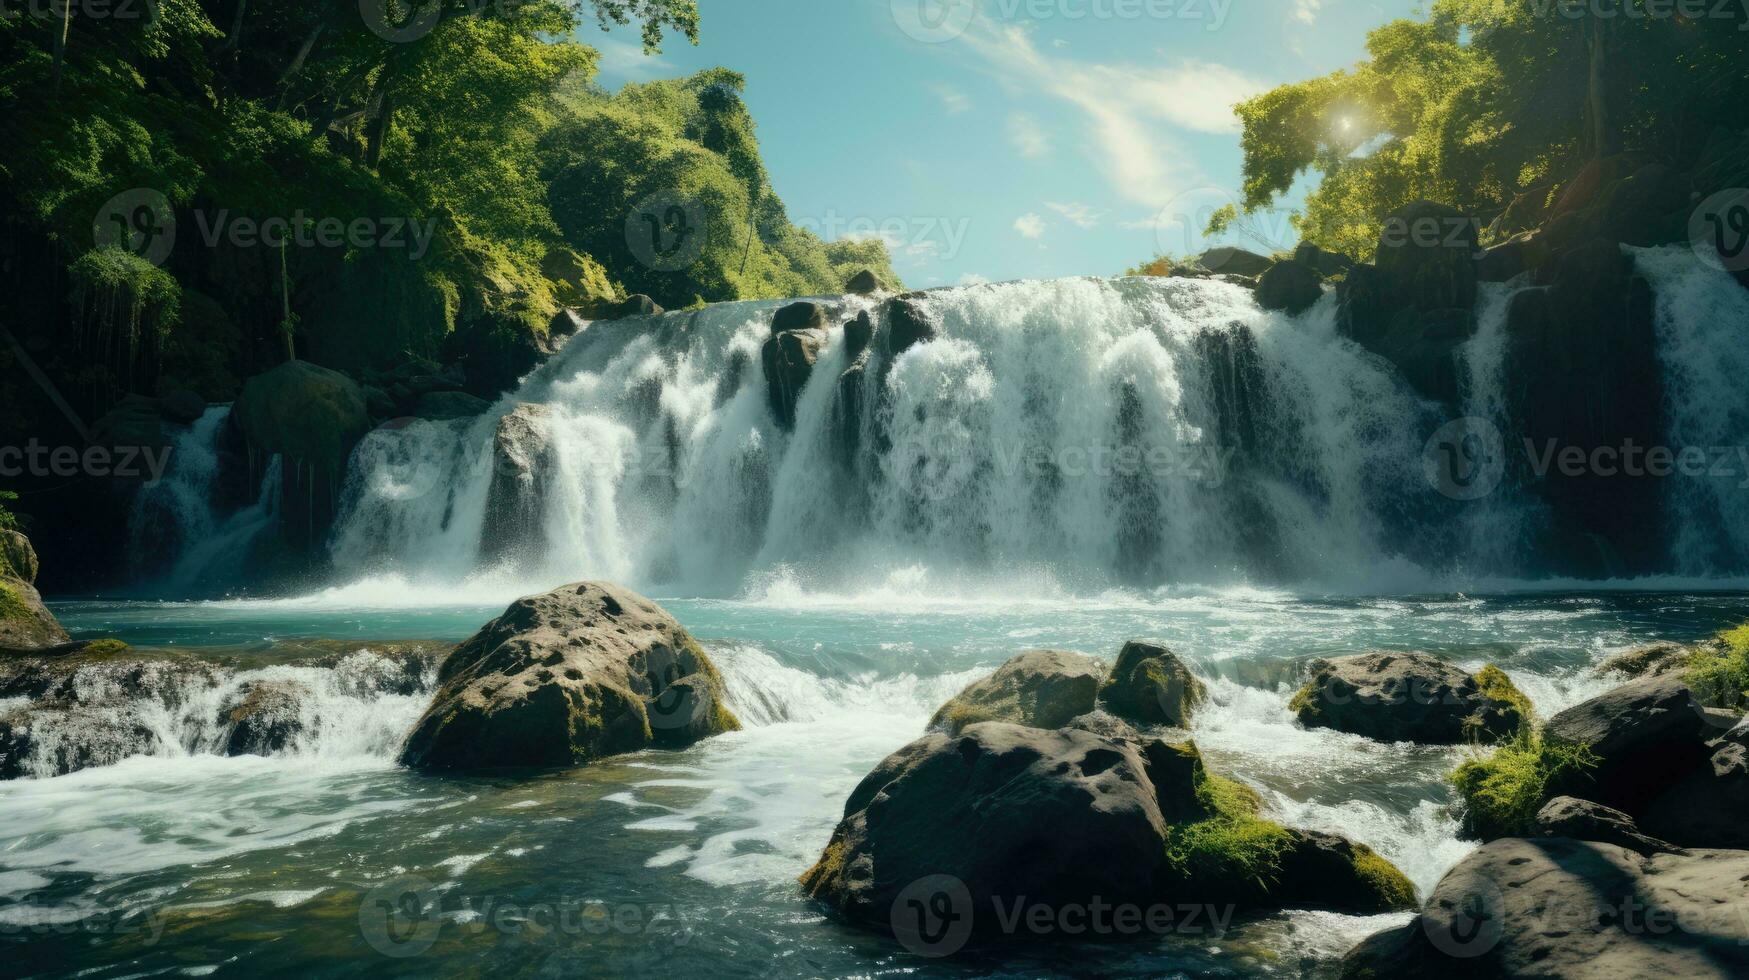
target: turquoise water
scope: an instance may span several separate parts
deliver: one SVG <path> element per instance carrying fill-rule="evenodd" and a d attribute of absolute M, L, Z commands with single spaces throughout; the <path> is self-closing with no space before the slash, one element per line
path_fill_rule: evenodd
<path fill-rule="evenodd" d="M 1608 687 L 1590 668 L 1614 650 L 1656 639 L 1694 639 L 1749 618 L 1749 594 L 1716 592 L 1554 592 L 1500 596 L 1314 597 L 1236 590 L 1033 600 L 885 594 L 843 597 L 774 593 L 755 601 L 660 599 L 714 654 L 747 729 L 677 753 L 644 753 L 576 772 L 468 779 L 419 778 L 394 767 L 392 741 L 339 734 L 276 758 L 227 759 L 178 745 L 74 775 L 0 783 L 0 974 L 199 975 L 214 971 L 278 975 L 584 974 L 613 976 L 926 974 L 1293 975 L 1325 973 L 1358 937 L 1397 921 L 1290 912 L 1236 924 L 1230 931 L 1128 944 L 987 951 L 945 962 L 919 959 L 885 939 L 838 926 L 798 894 L 794 879 L 816 859 L 856 782 L 885 755 L 919 735 L 930 712 L 959 688 L 1020 650 L 1048 645 L 1110 658 L 1127 638 L 1163 638 L 1210 679 L 1213 697 L 1194 734 L 1216 766 L 1259 787 L 1275 817 L 1297 826 L 1340 831 L 1378 848 L 1426 890 L 1472 846 L 1457 839 L 1442 776 L 1466 750 L 1391 746 L 1295 726 L 1286 706 L 1297 664 L 1310 656 L 1384 648 L 1428 650 L 1465 665 L 1499 662 L 1546 714 Z M 55 610 L 77 636 L 115 635 L 142 647 L 177 647 L 231 665 L 241 649 L 259 663 L 297 656 L 290 641 L 323 637 L 367 649 L 386 640 L 460 640 L 503 608 L 502 596 L 463 602 L 403 589 L 399 594 L 331 592 L 301 600 L 196 603 L 66 602 Z M 422 709 L 418 697 L 376 708 L 389 732 Z M 391 907 L 418 913 L 390 920 Z"/>

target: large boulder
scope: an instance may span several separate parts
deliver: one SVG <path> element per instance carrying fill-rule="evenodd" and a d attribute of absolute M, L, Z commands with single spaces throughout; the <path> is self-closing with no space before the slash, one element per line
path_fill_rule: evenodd
<path fill-rule="evenodd" d="M 1051 729 L 1062 727 L 1076 717 L 1093 711 L 1106 670 L 1104 663 L 1093 658 L 1062 651 L 1042 650 L 1023 653 L 1004 664 L 994 674 L 967 687 L 938 710 L 928 725 L 930 729 L 957 733 L 973 723 L 997 721 L 1034 728 Z"/>
<path fill-rule="evenodd" d="M 1749 849 L 1749 752 L 1749 726 L 1739 726 L 1722 739 L 1709 745 L 1712 754 L 1705 764 L 1692 770 L 1670 789 L 1646 805 L 1640 816 L 1640 822 L 1650 833 L 1682 846 L 1718 848 Z"/>
<path fill-rule="evenodd" d="M 582 583 L 519 600 L 463 644 L 444 662 L 434 703 L 415 726 L 402 750 L 402 763 L 423 771 L 452 771 L 581 766 L 604 757 L 654 747 L 682 748 L 706 737 L 740 728 L 723 701 L 721 677 L 699 644 L 657 604 L 628 590 L 607 583 Z"/>
<path fill-rule="evenodd" d="M 39 559 L 28 537 L 21 532 L 14 530 L 0 530 L 0 577 L 10 577 L 18 579 L 27 584 L 35 584 L 40 568 Z"/>
<path fill-rule="evenodd" d="M 1562 839 L 1507 839 L 1492 842 L 1470 855 L 1441 881 L 1414 922 L 1368 938 L 1344 958 L 1341 976 L 1352 979 L 1418 976 L 1435 978 L 1728 977 L 1749 975 L 1749 924 L 1739 913 L 1749 899 L 1749 852 L 1729 851 L 1642 854 L 1613 844 Z"/>
<path fill-rule="evenodd" d="M 1295 316 L 1313 307 L 1323 297 L 1322 276 L 1312 265 L 1291 259 L 1276 263 L 1263 274 L 1257 285 L 1256 300 L 1264 310 L 1282 311 Z"/>
<path fill-rule="evenodd" d="M 1421 395 L 1450 406 L 1460 405 L 1467 377 L 1464 349 L 1476 332 L 1472 311 L 1462 309 L 1406 310 L 1395 315 L 1372 349 L 1394 365 L 1405 380 Z"/>
<path fill-rule="evenodd" d="M 490 403 L 476 396 L 458 391 L 432 391 L 419 396 L 412 413 L 416 418 L 432 421 L 449 421 L 475 418 L 486 413 L 491 407 Z"/>
<path fill-rule="evenodd" d="M 1613 844 L 1645 854 L 1677 851 L 1675 846 L 1642 833 L 1636 821 L 1629 815 L 1593 802 L 1562 795 L 1551 800 L 1536 814 L 1533 828 L 1537 837 L 1559 837 Z"/>
<path fill-rule="evenodd" d="M 887 291 L 888 288 L 875 272 L 864 268 L 852 276 L 846 284 L 846 293 L 856 295 L 868 296 Z"/>
<path fill-rule="evenodd" d="M 494 436 L 491 479 L 481 537 L 482 557 L 492 562 L 512 557 L 524 561 L 538 560 L 545 541 L 544 526 L 549 492 L 559 473 L 552 440 L 551 411 L 547 405 L 522 404 L 500 420 Z"/>
<path fill-rule="evenodd" d="M 1195 708 L 1206 700 L 1206 687 L 1173 652 L 1162 645 L 1141 641 L 1133 641 L 1125 644 L 1109 677 L 1098 692 L 1099 705 L 1117 718 L 1142 725 L 1187 726 Z"/>
<path fill-rule="evenodd" d="M 1552 745 L 1584 748 L 1594 757 L 1595 766 L 1569 776 L 1563 791 L 1637 816 L 1648 803 L 1708 760 L 1709 721 L 1702 705 L 1679 675 L 1638 679 L 1551 717 L 1544 730 L 1544 741 Z"/>
<path fill-rule="evenodd" d="M 1311 679 L 1294 698 L 1291 705 L 1301 723 L 1311 728 L 1329 728 L 1388 742 L 1451 744 L 1509 738 L 1530 720 L 1530 704 L 1496 668 L 1474 675 L 1426 654 L 1383 652 L 1316 661 L 1311 666 Z"/>
<path fill-rule="evenodd" d="M 290 463 L 323 468 L 330 471 L 343 470 L 353 448 L 372 427 L 361 387 L 343 374 L 303 361 L 292 361 L 250 379 L 245 383 L 232 414 L 252 448 L 264 454 L 281 454 Z"/>
<path fill-rule="evenodd" d="M 974 724 L 957 736 L 934 732 L 887 758 L 856 788 L 822 857 L 801 879 L 806 892 L 856 923 L 891 930 L 905 945 L 940 942 L 913 913 L 920 907 L 960 930 L 961 938 L 1012 939 L 1033 928 L 1011 917 L 1016 906 L 1137 908 L 1217 903 L 1251 908 L 1288 907 L 1377 912 L 1412 904 L 1414 892 L 1394 869 L 1363 847 L 1289 831 L 1256 818 L 1254 795 L 1207 772 L 1194 746 L 1110 739 L 1084 730 L 1046 731 L 999 723 Z"/>
<path fill-rule="evenodd" d="M 800 397 L 829 338 L 823 309 L 814 303 L 798 303 L 778 311 L 773 322 L 773 334 L 762 347 L 761 356 L 772 411 L 780 427 L 792 431 L 796 420 L 795 414 Z"/>
<path fill-rule="evenodd" d="M 28 538 L 18 531 L 0 531 L 0 653 L 29 653 L 62 647 L 70 643 L 69 636 L 45 606 L 34 585 L 39 568 L 37 556 Z"/>

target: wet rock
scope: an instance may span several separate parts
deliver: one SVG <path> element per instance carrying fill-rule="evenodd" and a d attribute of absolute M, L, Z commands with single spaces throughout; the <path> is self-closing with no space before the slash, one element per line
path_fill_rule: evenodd
<path fill-rule="evenodd" d="M 1509 241 L 1484 251 L 1477 262 L 1477 275 L 1480 282 L 1506 283 L 1527 271 L 1530 265 L 1527 245 L 1520 241 Z"/>
<path fill-rule="evenodd" d="M 51 702 L 16 708 L 0 714 L 0 779 L 47 778 L 114 764 L 132 756 L 150 751 L 158 744 L 155 734 L 136 718 L 117 716 L 103 708 L 60 702 Z"/>
<path fill-rule="evenodd" d="M 1256 288 L 1257 303 L 1264 309 L 1298 315 L 1313 307 L 1323 296 L 1322 277 L 1313 266 L 1294 260 L 1285 260 L 1270 267 L 1261 277 Z"/>
<path fill-rule="evenodd" d="M 938 324 L 926 306 L 923 293 L 909 293 L 887 301 L 884 310 L 884 349 L 889 359 L 898 356 L 916 345 L 934 340 L 939 332 Z"/>
<path fill-rule="evenodd" d="M 1079 730 L 1048 731 L 1001 723 L 982 723 L 957 734 L 931 733 L 884 760 L 850 795 L 842 820 L 818 863 L 801 878 L 805 892 L 853 922 L 895 932 L 907 944 L 915 941 L 906 902 L 948 896 L 950 917 L 967 937 L 1025 941 L 1030 935 L 996 914 L 1021 902 L 1060 908 L 1097 902 L 1146 908 L 1164 903 L 1226 903 L 1245 908 L 1294 907 L 1374 911 L 1402 907 L 1413 891 L 1395 870 L 1363 848 L 1354 847 L 1346 869 L 1332 848 L 1327 863 L 1309 851 L 1323 842 L 1256 819 L 1254 797 L 1233 783 L 1216 790 L 1194 745 L 1138 744 Z M 1184 827 L 1246 828 L 1226 836 L 1234 850 L 1202 850 L 1181 836 Z M 1264 875 L 1232 874 L 1225 860 L 1257 860 Z"/>
<path fill-rule="evenodd" d="M 1630 649 L 1612 657 L 1597 668 L 1597 673 L 1604 675 L 1615 675 L 1627 678 L 1658 677 L 1686 670 L 1693 652 L 1684 645 L 1672 643 L 1653 643 Z"/>
<path fill-rule="evenodd" d="M 500 420 L 494 437 L 491 480 L 481 538 L 482 555 L 492 562 L 511 556 L 525 561 L 538 560 L 544 551 L 544 524 L 551 485 L 559 472 L 552 445 L 551 408 L 542 404 L 521 404 Z"/>
<path fill-rule="evenodd" d="M 1099 705 L 1119 718 L 1138 724 L 1186 727 L 1195 708 L 1206 699 L 1206 688 L 1173 652 L 1164 646 L 1141 641 L 1131 641 L 1124 646 L 1110 675 L 1098 692 Z"/>
<path fill-rule="evenodd" d="M 1095 709 L 1100 686 L 1106 675 L 1106 665 L 1093 658 L 1061 651 L 1042 650 L 1026 652 L 1008 661 L 992 675 L 967 687 L 938 710 L 929 723 L 930 729 L 957 733 L 975 722 L 997 721 L 1041 729 L 1056 729 Z"/>
<path fill-rule="evenodd" d="M 40 567 L 38 557 L 28 537 L 17 530 L 0 530 L 0 577 L 11 577 L 32 585 L 36 582 Z"/>
<path fill-rule="evenodd" d="M 1376 260 L 1384 309 L 1391 312 L 1402 310 L 1470 309 L 1475 305 L 1477 294 L 1476 256 L 1479 231 L 1473 219 L 1450 207 L 1427 201 L 1411 203 L 1385 217 Z"/>
<path fill-rule="evenodd" d="M 1461 669 L 1422 653 L 1374 653 L 1313 662 L 1310 682 L 1293 698 L 1292 707 L 1301 723 L 1311 728 L 1330 728 L 1387 742 L 1412 742 L 1426 744 L 1457 744 L 1469 741 L 1493 741 L 1514 735 L 1529 719 L 1529 704 L 1497 670 L 1472 677 Z"/>
<path fill-rule="evenodd" d="M 607 583 L 582 583 L 519 600 L 463 644 L 445 661 L 435 701 L 410 734 L 402 753 L 403 764 L 427 772 L 582 766 L 604 757 L 653 747 L 684 747 L 705 735 L 737 730 L 740 725 L 724 705 L 720 674 L 694 639 L 659 606 L 628 590 Z"/>
<path fill-rule="evenodd" d="M 810 302 L 797 302 L 781 308 L 773 315 L 771 331 L 774 335 L 796 330 L 824 330 L 828 323 L 826 309 L 819 304 Z"/>
<path fill-rule="evenodd" d="M 1640 821 L 1647 831 L 1687 847 L 1749 849 L 1749 776 L 1749 727 L 1738 726 L 1722 739 L 1709 744 L 1712 754 L 1706 764 L 1692 770 L 1671 788 L 1648 804 L 1640 814 Z"/>
<path fill-rule="evenodd" d="M 1486 844 L 1445 876 L 1413 923 L 1370 937 L 1343 959 L 1343 978 L 1426 977 L 1455 980 L 1479 977 L 1725 977 L 1749 974 L 1749 930 L 1737 913 L 1749 899 L 1749 851 L 1715 851 L 1643 855 L 1617 845 L 1564 839 L 1508 839 Z"/>
<path fill-rule="evenodd" d="M 654 316 L 663 314 L 666 310 L 650 297 L 643 294 L 634 294 L 622 301 L 604 305 L 601 311 L 601 320 L 614 320 L 640 316 Z"/>
<path fill-rule="evenodd" d="M 828 342 L 828 333 L 822 328 L 807 327 L 786 330 L 769 338 L 762 347 L 761 356 L 771 409 L 780 427 L 787 431 L 794 430 L 796 409 L 802 392 L 812 375 L 815 365 Z M 801 321 L 801 317 L 792 315 L 790 322 Z"/>
<path fill-rule="evenodd" d="M 855 359 L 866 350 L 872 340 L 875 330 L 873 319 L 868 311 L 864 310 L 844 325 L 844 339 L 849 357 Z"/>
<path fill-rule="evenodd" d="M 347 376 L 304 361 L 293 361 L 247 380 L 232 413 L 252 448 L 263 454 L 282 454 L 291 462 L 317 466 L 327 470 L 343 470 L 353 448 L 371 427 L 362 389 Z"/>
<path fill-rule="evenodd" d="M 70 642 L 69 636 L 44 604 L 34 585 L 38 571 L 37 557 L 28 538 L 16 531 L 0 531 L 0 653 L 28 653 L 64 647 Z"/>
<path fill-rule="evenodd" d="M 219 722 L 227 731 L 225 754 L 232 757 L 248 755 L 268 756 L 284 751 L 306 729 L 301 706 L 310 695 L 306 687 L 294 682 L 260 682 L 247 685 L 240 689 L 235 700 L 221 708 Z"/>

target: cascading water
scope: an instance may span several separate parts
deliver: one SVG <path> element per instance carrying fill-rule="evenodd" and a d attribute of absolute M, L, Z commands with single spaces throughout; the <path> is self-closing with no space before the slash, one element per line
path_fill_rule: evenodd
<path fill-rule="evenodd" d="M 843 328 L 834 328 L 797 405 L 793 432 L 777 425 L 758 364 L 775 302 L 728 304 L 652 320 L 594 324 L 483 420 L 417 423 L 372 434 L 357 452 L 333 556 L 342 575 L 397 574 L 455 584 L 469 579 L 534 584 L 591 576 L 721 595 L 776 576 L 844 588 L 924 573 L 936 585 L 1008 575 L 1084 588 L 1275 577 L 1359 582 L 1402 571 L 1403 525 L 1430 495 L 1418 462 L 1428 409 L 1383 363 L 1336 336 L 1333 299 L 1300 319 L 1265 313 L 1237 286 L 1182 280 L 1071 280 L 946 289 L 923 299 L 942 336 L 889 358 L 881 348 L 882 308 L 850 297 L 834 310 L 840 323 L 866 309 L 877 318 L 876 341 L 864 359 L 852 359 Z M 539 546 L 504 564 L 490 514 L 538 494 Z M 499 419 L 520 405 L 541 420 L 505 436 Z"/>

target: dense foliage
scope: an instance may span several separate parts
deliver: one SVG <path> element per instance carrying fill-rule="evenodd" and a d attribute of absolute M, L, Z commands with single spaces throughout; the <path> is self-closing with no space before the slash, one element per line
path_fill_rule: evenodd
<path fill-rule="evenodd" d="M 1573 175 L 1587 159 L 1638 149 L 1678 162 L 1696 155 L 1718 125 L 1740 125 L 1742 106 L 1749 97 L 1749 15 L 1738 5 L 1707 5 L 1707 16 L 1692 21 L 1681 15 L 1687 6 L 1640 0 L 1435 0 L 1426 21 L 1395 20 L 1368 35 L 1369 58 L 1346 71 L 1274 89 L 1236 107 L 1244 128 L 1244 209 L 1250 213 L 1268 206 L 1310 171 L 1321 178 L 1295 221 L 1304 239 L 1359 258 L 1371 257 L 1384 216 L 1415 199 L 1437 200 L 1479 217 L 1485 227 L 1517 203 L 1537 214 L 1557 184 Z"/>
<path fill-rule="evenodd" d="M 79 343 L 43 356 L 55 381 L 95 374 L 93 411 L 122 394 L 175 382 L 216 400 L 231 397 L 242 378 L 294 355 L 353 371 L 436 354 L 445 336 L 480 321 L 502 329 L 540 331 L 557 309 L 644 291 L 672 304 L 837 290 L 850 263 L 891 271 L 880 243 L 830 246 L 791 226 L 765 175 L 737 76 L 720 71 L 609 96 L 592 85 L 597 53 L 572 38 L 589 23 L 639 25 L 650 51 L 671 36 L 697 40 L 696 0 L 442 0 L 441 4 L 381 0 L 111 0 L 102 16 L 76 0 L 0 19 L 0 215 L 10 256 L 52 251 L 60 308 L 13 310 L 19 320 L 81 319 L 80 272 L 100 275 L 95 306 L 134 313 L 130 323 L 75 323 Z M 697 196 L 710 219 L 711 239 L 696 269 L 657 271 L 627 256 L 627 213 L 658 188 Z M 117 195 L 137 188 L 163 195 L 175 224 L 174 252 L 154 259 L 171 285 L 137 265 L 91 257 Z M 151 320 L 152 356 L 93 346 L 90 336 L 142 335 L 141 316 Z M 323 220 L 340 227 L 368 221 L 366 242 L 308 244 Z M 291 230 L 289 247 L 264 237 L 272 218 Z M 262 225 L 261 241 L 236 239 L 244 220 Z M 738 228 L 759 232 L 751 248 Z"/>

